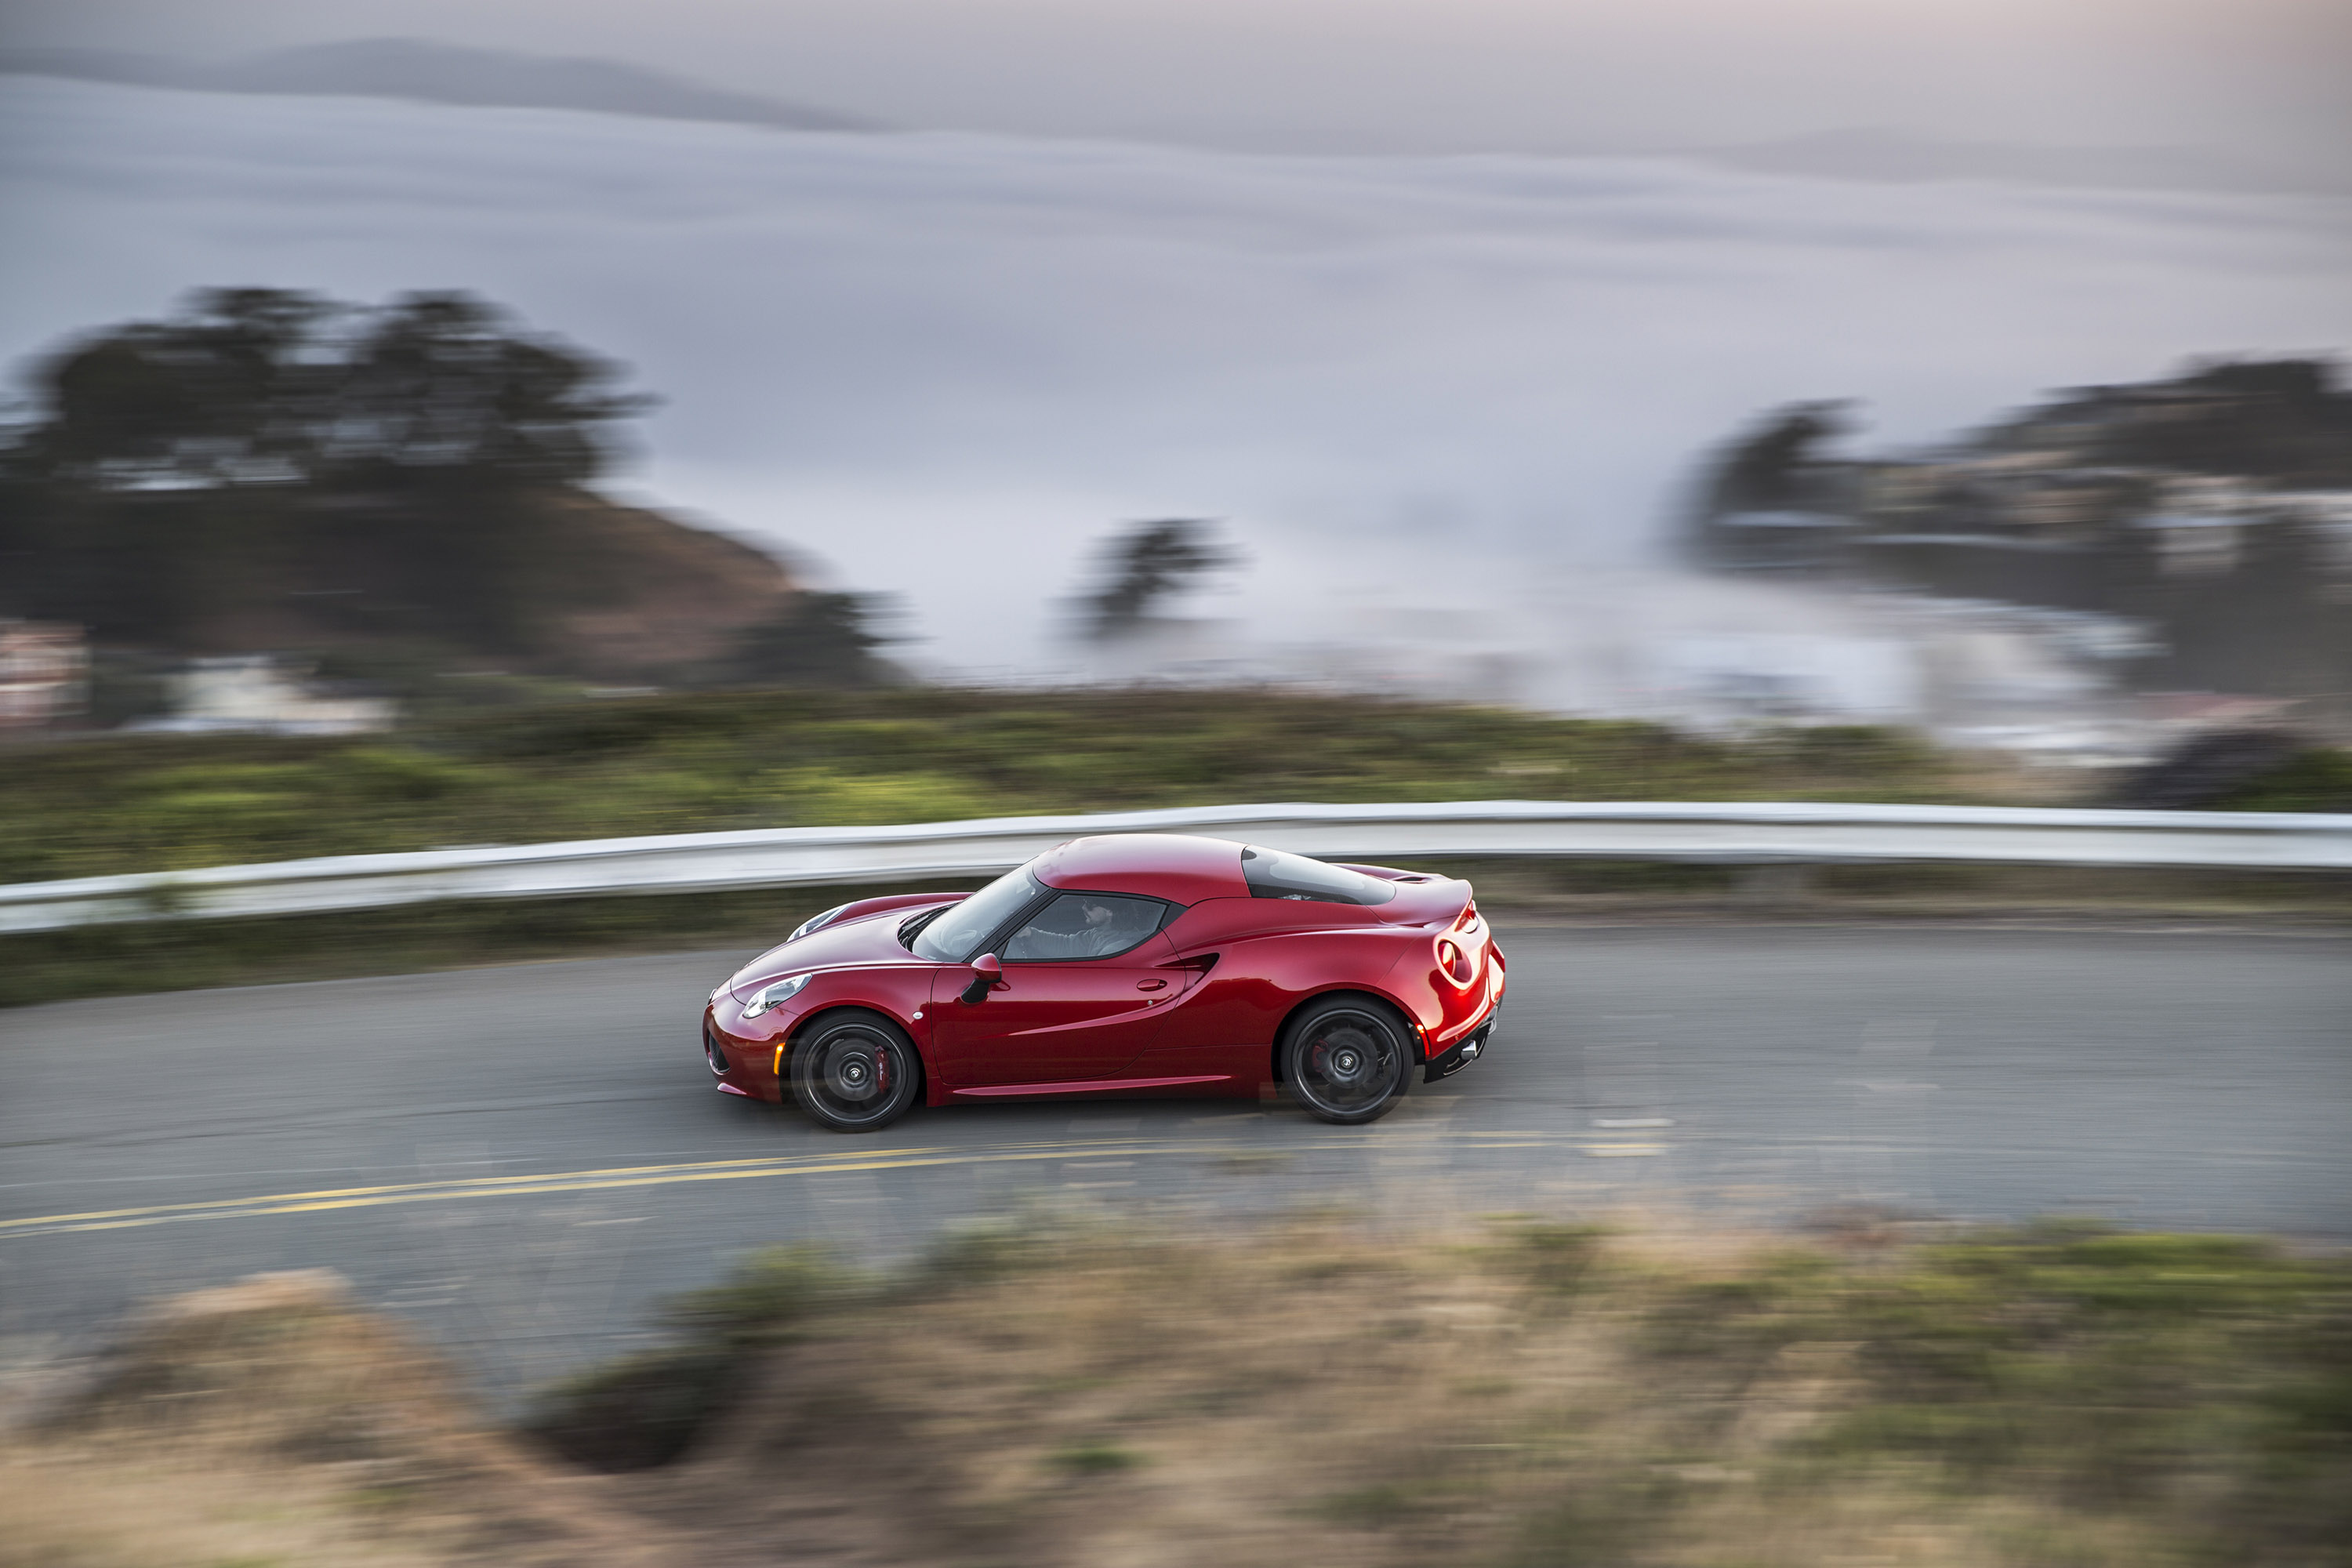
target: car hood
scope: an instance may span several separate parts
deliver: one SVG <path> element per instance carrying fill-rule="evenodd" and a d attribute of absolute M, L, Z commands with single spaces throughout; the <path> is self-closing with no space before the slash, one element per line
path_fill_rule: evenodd
<path fill-rule="evenodd" d="M 924 908 L 913 905 L 844 921 L 765 952 L 740 968 L 724 986 L 740 1001 L 747 1001 L 754 991 L 775 979 L 805 971 L 886 963 L 924 963 L 898 941 L 898 929 Z M 941 899 L 942 907 L 961 899 Z"/>

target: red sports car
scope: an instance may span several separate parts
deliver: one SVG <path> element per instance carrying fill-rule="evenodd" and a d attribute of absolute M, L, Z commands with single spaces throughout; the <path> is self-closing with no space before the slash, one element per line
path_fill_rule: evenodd
<path fill-rule="evenodd" d="M 1418 1068 L 1430 1082 L 1459 1069 L 1486 1047 L 1505 984 L 1505 962 L 1465 881 L 1368 866 L 1339 865 L 1207 837 L 1139 834 L 1084 837 L 1059 846 L 970 895 L 929 893 L 859 900 L 819 914 L 712 992 L 703 1022 L 703 1048 L 721 1092 L 781 1102 L 786 1092 L 821 1126 L 851 1132 L 884 1128 L 912 1105 L 1074 1096 L 1270 1096 L 1279 1083 L 1312 1114 L 1339 1124 L 1371 1121 L 1394 1106 Z"/>

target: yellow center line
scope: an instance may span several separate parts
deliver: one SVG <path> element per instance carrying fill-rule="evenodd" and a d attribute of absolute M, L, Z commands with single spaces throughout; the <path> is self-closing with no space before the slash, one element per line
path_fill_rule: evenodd
<path fill-rule="evenodd" d="M 161 1215 L 178 1210 L 210 1210 L 227 1204 L 257 1204 L 366 1196 L 379 1194 L 422 1193 L 436 1187 L 494 1188 L 502 1185 L 523 1185 L 562 1177 L 564 1172 L 543 1174 L 455 1178 L 439 1181 L 260 1195 L 241 1199 L 198 1202 L 0 1221 L 0 1235 L 18 1227 L 135 1215 Z M 771 1156 L 726 1161 L 616 1168 L 582 1174 L 621 1175 L 712 1169 L 725 1166 L 768 1165 L 783 1157 Z M 838 1160 L 852 1155 L 791 1156 L 791 1158 Z M 944 1152 L 948 1145 L 937 1150 L 919 1149 L 900 1152 L 917 1154 Z"/>
<path fill-rule="evenodd" d="M 1136 1155 L 1223 1154 L 1265 1152 L 1264 1146 L 1230 1141 L 1171 1141 L 1144 1139 L 1021 1142 L 958 1149 L 950 1146 L 903 1149 L 865 1158 L 853 1153 L 764 1157 L 463 1179 L 335 1189 L 0 1220 L 0 1238 L 121 1229 L 198 1220 L 323 1212 L 420 1203 L 527 1196 L 768 1177 L 1080 1159 L 1117 1152 Z M 1572 1140 L 1556 1135 L 1519 1134 L 1507 1143 L 1477 1134 L 1476 1150 L 1574 1147 Z M 1365 1148 L 1362 1139 L 1328 1139 L 1285 1145 L 1280 1152 L 1328 1152 Z"/>

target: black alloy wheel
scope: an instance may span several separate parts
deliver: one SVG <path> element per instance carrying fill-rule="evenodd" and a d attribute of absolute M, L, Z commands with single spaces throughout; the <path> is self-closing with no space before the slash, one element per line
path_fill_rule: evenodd
<path fill-rule="evenodd" d="M 1316 1118 L 1338 1124 L 1361 1124 L 1383 1116 L 1406 1092 L 1414 1068 L 1410 1030 L 1390 1008 L 1369 998 L 1337 997 L 1310 1008 L 1294 1021 L 1286 1036 L 1281 1060 L 1285 1081 L 1293 1096 Z"/>
<path fill-rule="evenodd" d="M 896 1121 L 912 1103 L 920 1088 L 920 1064 L 911 1041 L 895 1025 L 874 1014 L 852 1013 L 818 1020 L 812 1029 L 790 1049 L 789 1079 L 794 1100 L 810 1118 L 828 1129 L 852 1132 L 876 1131 Z"/>

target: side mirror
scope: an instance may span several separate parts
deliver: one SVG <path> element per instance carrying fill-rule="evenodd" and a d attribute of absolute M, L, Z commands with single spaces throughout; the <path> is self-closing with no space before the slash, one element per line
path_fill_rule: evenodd
<path fill-rule="evenodd" d="M 982 953 L 971 962 L 973 977 L 961 994 L 961 1000 L 967 1004 L 976 1004 L 983 1000 L 989 992 L 1000 982 L 1003 965 L 995 953 Z"/>

